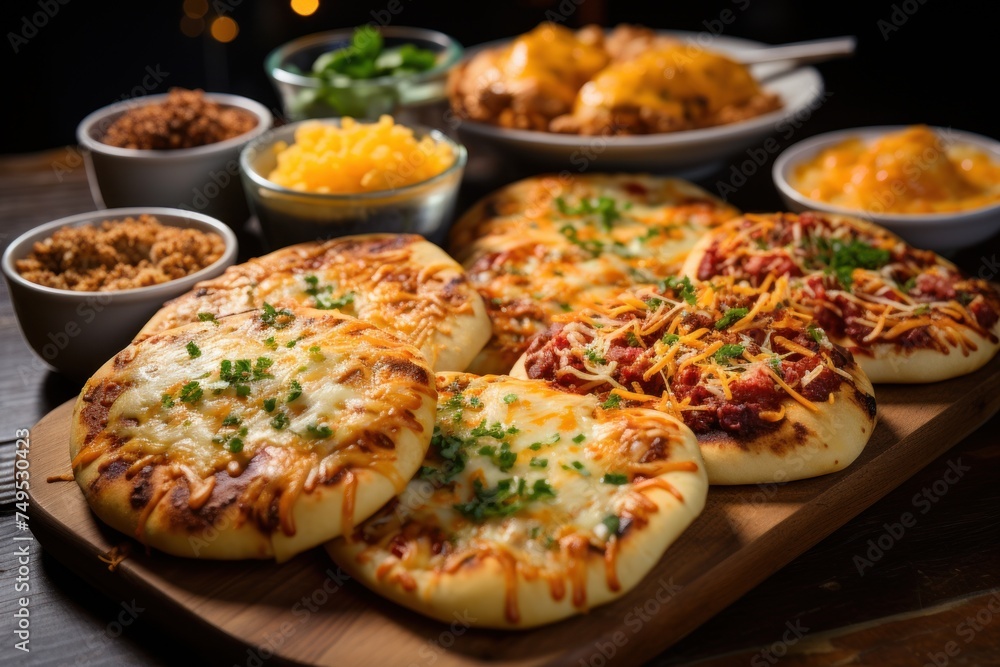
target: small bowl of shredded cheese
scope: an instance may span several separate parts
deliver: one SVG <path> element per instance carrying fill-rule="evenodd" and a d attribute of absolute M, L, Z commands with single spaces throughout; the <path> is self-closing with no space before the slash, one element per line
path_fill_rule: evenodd
<path fill-rule="evenodd" d="M 465 148 L 439 131 L 396 124 L 390 116 L 383 116 L 375 123 L 346 118 L 302 121 L 278 128 L 248 145 L 241 154 L 242 175 L 249 203 L 259 220 L 266 242 L 273 248 L 321 238 L 373 232 L 414 233 L 441 242 L 452 214 L 467 157 Z"/>

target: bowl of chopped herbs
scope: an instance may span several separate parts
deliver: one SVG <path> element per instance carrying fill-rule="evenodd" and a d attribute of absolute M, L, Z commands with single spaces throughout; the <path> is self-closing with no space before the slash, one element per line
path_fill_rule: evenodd
<path fill-rule="evenodd" d="M 265 60 L 265 68 L 282 100 L 284 111 L 290 120 L 347 116 L 360 119 L 375 119 L 384 114 L 435 127 L 443 127 L 447 108 L 446 85 L 449 72 L 463 56 L 463 49 L 457 41 L 442 33 L 425 29 L 396 26 L 378 27 L 366 25 L 359 28 L 318 33 L 294 40 L 271 52 Z"/>

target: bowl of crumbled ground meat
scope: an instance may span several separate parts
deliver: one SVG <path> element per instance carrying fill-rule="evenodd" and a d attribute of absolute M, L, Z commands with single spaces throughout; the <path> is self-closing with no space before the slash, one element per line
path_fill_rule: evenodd
<path fill-rule="evenodd" d="M 147 96 L 110 105 L 88 115 L 78 126 L 77 137 L 83 149 L 92 192 L 96 202 L 106 207 L 163 206 L 200 212 L 222 220 L 234 228 L 242 226 L 250 216 L 239 176 L 239 153 L 246 144 L 269 129 L 274 121 L 267 107 L 241 96 L 173 88 L 168 94 Z"/>
<path fill-rule="evenodd" d="M 198 282 L 217 276 L 236 261 L 237 237 L 226 224 L 204 215 L 176 209 L 146 207 L 139 209 L 113 209 L 71 216 L 38 227 L 13 240 L 2 256 L 2 268 L 22 334 L 35 353 L 52 368 L 82 380 L 129 344 L 133 337 L 164 303 L 192 289 Z"/>

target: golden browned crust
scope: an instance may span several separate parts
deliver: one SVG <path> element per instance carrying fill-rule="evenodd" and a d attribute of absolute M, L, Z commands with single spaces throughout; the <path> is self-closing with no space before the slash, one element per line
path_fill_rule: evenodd
<path fill-rule="evenodd" d="M 667 414 L 644 409 L 603 410 L 592 397 L 563 393 L 545 383 L 499 376 L 479 377 L 462 374 L 438 374 L 438 431 L 420 474 L 399 497 L 358 528 L 351 538 L 329 543 L 327 549 L 343 568 L 382 595 L 435 618 L 448 619 L 455 608 L 468 610 L 478 626 L 526 628 L 577 614 L 616 598 L 635 586 L 703 506 L 707 484 L 691 431 Z M 493 495 L 484 514 L 472 507 L 484 499 L 484 488 L 502 488 L 505 478 L 518 500 Z M 509 458 L 499 463 L 491 458 L 498 447 Z"/>
<path fill-rule="evenodd" d="M 467 370 L 478 373 L 507 373 L 535 335 L 545 329 L 555 316 L 593 304 L 637 284 L 652 284 L 676 273 L 687 251 L 703 233 L 736 214 L 736 210 L 693 185 L 681 180 L 644 175 L 594 174 L 577 176 L 541 175 L 508 185 L 475 204 L 453 227 L 450 247 L 454 256 L 463 262 L 471 281 L 483 298 L 493 326 L 493 336 Z M 606 214 L 567 214 L 583 204 L 605 202 Z"/>
<path fill-rule="evenodd" d="M 71 430 L 71 454 L 75 476 L 94 512 L 110 525 L 168 553 L 205 558 L 277 558 L 281 560 L 336 535 L 368 516 L 403 487 L 418 466 L 430 438 L 436 392 L 430 370 L 415 348 L 368 324 L 338 313 L 296 308 L 281 322 L 255 311 L 174 329 L 134 344 L 104 365 L 85 386 L 75 408 Z"/>
<path fill-rule="evenodd" d="M 371 234 L 293 245 L 233 267 L 217 278 L 201 282 L 190 292 L 167 303 L 140 332 L 137 340 L 166 329 L 195 321 L 209 314 L 219 317 L 263 306 L 264 301 L 276 306 L 306 306 L 342 311 L 391 332 L 420 348 L 434 369 L 463 370 L 490 336 L 490 327 L 483 303 L 460 266 L 436 246 L 417 235 Z"/>

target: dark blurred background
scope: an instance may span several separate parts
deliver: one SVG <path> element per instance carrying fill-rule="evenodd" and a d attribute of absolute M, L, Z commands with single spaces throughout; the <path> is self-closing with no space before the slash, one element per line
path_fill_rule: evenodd
<path fill-rule="evenodd" d="M 939 0 L 872 0 L 865 2 L 798 2 L 791 0 L 711 0 L 699 2 L 608 0 L 485 0 L 458 2 L 395 0 L 402 11 L 392 17 L 392 24 L 429 27 L 451 34 L 466 46 L 523 32 L 545 19 L 547 11 L 566 16 L 566 24 L 634 22 L 654 27 L 700 31 L 722 25 L 716 21 L 729 9 L 734 17 L 723 34 L 775 43 L 849 34 L 859 37 L 857 57 L 820 66 L 832 97 L 815 113 L 797 139 L 827 129 L 865 124 L 925 122 L 965 129 L 997 137 L 1000 133 L 997 109 L 992 105 L 998 80 L 998 3 Z M 277 109 L 278 101 L 261 65 L 268 51 L 295 37 L 332 28 L 352 26 L 386 17 L 393 0 L 99 0 L 3 0 L 0 22 L 3 32 L 4 129 L 0 153 L 29 152 L 73 143 L 75 126 L 85 114 L 129 94 L 149 78 L 147 68 L 165 75 L 151 92 L 164 92 L 172 85 L 247 95 Z"/>

